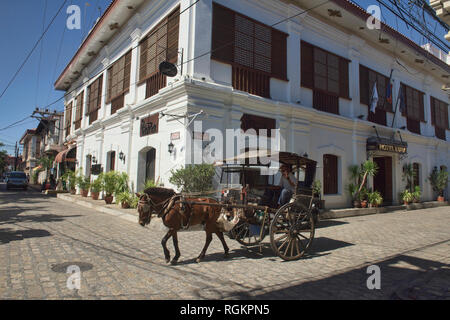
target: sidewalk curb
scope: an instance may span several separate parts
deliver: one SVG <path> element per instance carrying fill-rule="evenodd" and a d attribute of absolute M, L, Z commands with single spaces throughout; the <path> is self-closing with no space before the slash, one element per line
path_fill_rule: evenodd
<path fill-rule="evenodd" d="M 404 212 L 413 210 L 426 209 L 440 207 L 445 206 L 449 206 L 448 202 L 429 201 L 431 202 L 414 203 L 407 205 L 399 205 L 383 207 L 373 208 L 355 208 L 335 209 L 327 211 L 320 213 L 320 219 L 336 219 L 349 217 L 370 215 L 377 214 L 389 213 L 399 211 L 404 211 Z"/>
<path fill-rule="evenodd" d="M 93 209 L 97 211 L 117 217 L 128 221 L 137 224 L 138 222 L 138 216 L 126 213 L 110 208 L 105 207 L 101 205 L 96 205 L 83 200 L 74 198 L 66 194 L 57 194 L 57 199 L 70 202 L 87 208 Z M 160 218 L 152 218 L 150 225 L 146 227 L 151 229 L 155 229 L 162 230 L 163 226 Z"/>

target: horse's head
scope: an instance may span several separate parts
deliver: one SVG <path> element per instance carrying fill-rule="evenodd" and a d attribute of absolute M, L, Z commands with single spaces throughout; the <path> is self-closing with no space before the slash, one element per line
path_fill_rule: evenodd
<path fill-rule="evenodd" d="M 145 226 L 150 223 L 151 219 L 152 211 L 152 209 L 150 205 L 150 199 L 148 195 L 144 193 L 142 194 L 136 194 L 139 198 L 138 206 L 137 208 L 139 215 L 139 221 L 138 221 L 141 226 Z"/>
<path fill-rule="evenodd" d="M 142 227 L 150 223 L 152 214 L 156 214 L 160 215 L 164 205 L 168 199 L 172 197 L 176 194 L 174 190 L 170 189 L 154 187 L 145 190 L 143 194 L 136 194 L 139 198 L 138 206 L 139 218 L 139 223 Z"/>

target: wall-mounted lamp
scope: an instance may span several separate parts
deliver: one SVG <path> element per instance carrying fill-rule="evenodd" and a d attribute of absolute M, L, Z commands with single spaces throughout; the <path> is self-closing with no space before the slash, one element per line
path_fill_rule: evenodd
<path fill-rule="evenodd" d="M 126 156 L 125 155 L 122 151 L 119 153 L 119 159 L 125 163 Z"/>
<path fill-rule="evenodd" d="M 174 149 L 174 145 L 171 141 L 168 146 L 168 151 L 171 155 L 173 153 Z"/>

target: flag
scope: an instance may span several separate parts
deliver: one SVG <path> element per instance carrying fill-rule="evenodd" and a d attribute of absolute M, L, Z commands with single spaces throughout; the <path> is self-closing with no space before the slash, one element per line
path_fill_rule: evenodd
<path fill-rule="evenodd" d="M 370 112 L 375 113 L 375 111 L 378 101 L 377 85 L 375 81 L 373 88 L 370 104 Z"/>

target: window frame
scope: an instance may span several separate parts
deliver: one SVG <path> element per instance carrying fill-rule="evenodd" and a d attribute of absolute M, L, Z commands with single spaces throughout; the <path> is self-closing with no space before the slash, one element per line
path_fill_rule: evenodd
<path fill-rule="evenodd" d="M 89 124 L 92 124 L 98 117 L 98 110 L 101 109 L 102 96 L 103 84 L 103 74 L 88 86 L 88 98 L 86 112 L 86 116 L 89 116 Z M 92 92 L 93 88 L 95 90 L 96 88 L 96 92 Z M 95 113 L 97 116 L 94 117 Z"/>
<path fill-rule="evenodd" d="M 132 50 L 130 49 L 113 63 L 107 70 L 107 92 L 106 97 L 107 95 L 106 103 L 108 104 L 112 102 L 112 101 L 129 92 L 130 87 L 131 75 L 131 64 Z M 122 90 L 118 91 L 113 94 L 111 92 L 113 85 L 113 81 L 114 77 L 118 76 L 123 70 L 123 78 L 120 82 L 118 79 L 114 86 L 118 86 L 122 82 Z M 119 69 L 119 66 L 122 62 L 123 59 L 123 67 Z"/>

